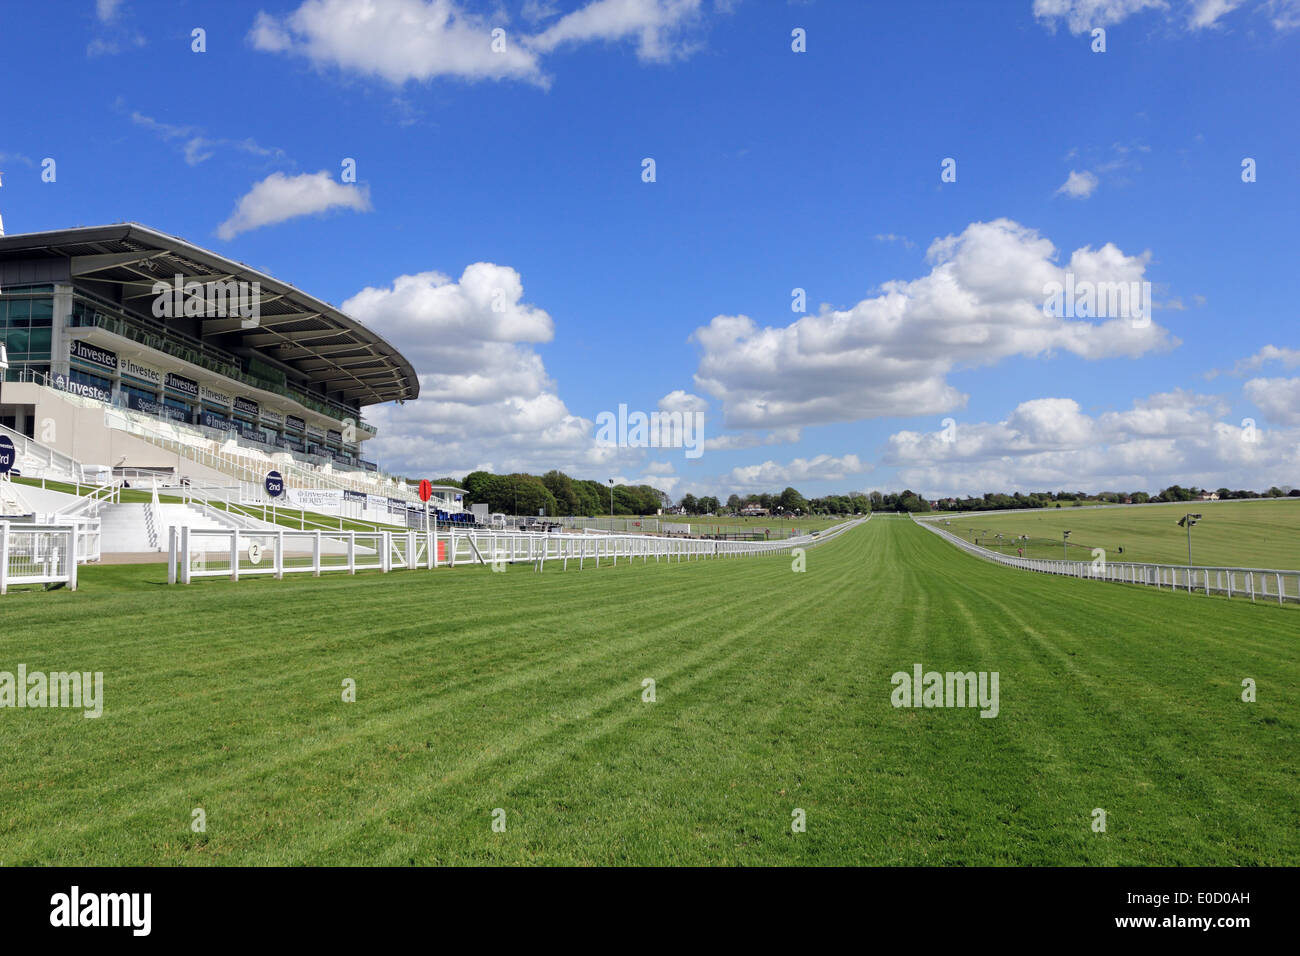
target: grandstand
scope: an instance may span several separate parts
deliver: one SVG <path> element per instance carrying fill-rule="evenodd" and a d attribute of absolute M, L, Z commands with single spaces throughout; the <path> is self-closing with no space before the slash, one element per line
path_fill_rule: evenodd
<path fill-rule="evenodd" d="M 179 488 L 244 504 L 265 503 L 265 475 L 274 469 L 283 476 L 289 504 L 320 514 L 382 520 L 423 507 L 409 482 L 386 473 L 367 457 L 363 445 L 377 433 L 362 417 L 367 405 L 417 398 L 419 381 L 408 360 L 384 339 L 337 309 L 264 273 L 148 227 L 130 223 L 0 236 L 0 341 L 7 346 L 8 365 L 0 389 L 0 432 L 15 442 L 17 474 L 75 486 L 66 502 L 7 481 L 0 497 L 0 515 L 96 513 L 103 507 L 117 510 L 114 527 L 167 517 L 161 510 L 146 508 L 138 520 L 122 518 L 141 503 L 121 502 L 94 490 L 94 508 L 87 504 L 84 486 Z M 465 515 L 460 489 L 439 486 L 430 505 L 447 518 Z M 120 538 L 160 545 L 166 528 L 153 528 L 144 537 L 123 526 Z"/>

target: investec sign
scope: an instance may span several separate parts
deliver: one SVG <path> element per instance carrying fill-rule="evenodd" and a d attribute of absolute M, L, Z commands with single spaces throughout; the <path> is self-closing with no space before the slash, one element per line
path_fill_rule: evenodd
<path fill-rule="evenodd" d="M 196 381 L 180 376 L 174 373 L 167 373 L 165 380 L 165 387 L 188 397 L 199 398 L 199 386 Z"/>
<path fill-rule="evenodd" d="M 73 339 L 70 345 L 70 356 L 115 371 L 118 367 L 118 359 L 116 353 L 103 349 L 83 341 Z"/>
<path fill-rule="evenodd" d="M 159 386 L 163 384 L 163 375 L 161 371 L 138 363 L 128 357 L 122 357 L 120 361 L 120 373 Z"/>
<path fill-rule="evenodd" d="M 78 395 L 95 399 L 102 402 L 111 402 L 112 397 L 110 392 L 106 390 L 93 385 L 76 381 L 62 374 L 56 374 L 53 379 L 53 384 L 55 388 Z"/>

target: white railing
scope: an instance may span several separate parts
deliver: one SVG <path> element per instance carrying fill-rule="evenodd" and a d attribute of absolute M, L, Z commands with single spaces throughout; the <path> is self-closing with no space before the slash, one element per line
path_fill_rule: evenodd
<path fill-rule="evenodd" d="M 519 531 L 459 530 L 449 527 L 421 532 L 357 532 L 171 528 L 169 536 L 169 583 L 189 584 L 194 578 L 269 575 L 280 578 L 289 573 L 303 572 L 319 576 L 323 571 L 393 570 L 479 564 L 503 569 L 508 564 L 531 563 L 538 572 L 544 570 L 548 561 L 565 569 L 572 560 L 582 571 L 587 563 L 617 565 L 620 560 L 650 562 L 719 559 L 783 553 L 824 543 L 868 519 L 858 519 L 813 535 L 770 542 L 723 541 L 635 535 L 538 534 Z"/>
<path fill-rule="evenodd" d="M 77 561 L 79 528 L 76 524 L 62 525 L 40 525 L 0 521 L 0 595 L 5 594 L 10 586 L 40 584 L 66 584 L 74 591 L 77 586 Z"/>
<path fill-rule="evenodd" d="M 280 471 L 287 482 L 295 487 L 355 491 L 414 502 L 419 499 L 409 489 L 380 474 L 359 470 L 346 472 L 303 465 L 288 452 L 245 448 L 233 442 L 230 435 L 170 421 L 165 424 L 177 435 L 183 430 L 201 444 L 189 442 L 165 433 L 152 416 L 122 408 L 105 407 L 105 426 L 124 431 L 180 456 L 249 484 L 260 484 L 267 472 L 273 468 Z"/>
<path fill-rule="evenodd" d="M 49 479 L 74 483 L 85 483 L 85 478 L 80 461 L 32 439 L 6 426 L 0 425 L 0 433 L 10 438 L 13 442 L 20 459 L 26 459 L 26 465 L 23 469 L 23 477 Z M 37 461 L 40 474 L 33 472 L 30 462 Z"/>
<path fill-rule="evenodd" d="M 1005 555 L 974 544 L 925 520 L 917 523 L 966 551 L 986 560 L 1021 569 L 1083 579 L 1142 585 L 1190 593 L 1217 594 L 1233 598 L 1274 601 L 1280 604 L 1300 602 L 1300 571 L 1233 567 L 1165 565 L 1127 562 L 1110 562 L 1101 557 L 1091 561 L 1033 558 Z"/>

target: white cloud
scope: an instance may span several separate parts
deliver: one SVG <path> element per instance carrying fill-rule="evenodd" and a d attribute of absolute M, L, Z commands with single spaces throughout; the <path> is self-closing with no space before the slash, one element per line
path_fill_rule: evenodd
<path fill-rule="evenodd" d="M 691 52 L 692 47 L 683 43 L 682 31 L 699 17 L 701 0 L 594 0 L 585 6 L 565 16 L 544 31 L 528 40 L 530 46 L 541 52 L 549 52 L 563 45 L 597 40 L 609 42 L 632 38 L 637 40 L 637 55 L 643 60 L 662 61 Z"/>
<path fill-rule="evenodd" d="M 1071 32 L 1076 35 L 1087 32 L 1096 27 L 1105 27 L 1121 21 L 1133 14 L 1146 9 L 1166 9 L 1168 5 L 1164 0 L 1034 0 L 1033 9 L 1034 16 L 1054 30 L 1058 20 L 1064 21 Z"/>
<path fill-rule="evenodd" d="M 1093 28 L 1113 25 L 1145 10 L 1159 10 L 1176 23 L 1180 23 L 1190 32 L 1219 27 L 1223 18 L 1246 4 L 1247 0 L 1158 0 L 1034 0 L 1033 13 L 1047 28 L 1054 31 L 1058 23 L 1064 23 L 1074 35 L 1090 32 Z M 1300 0 L 1266 0 L 1255 7 L 1269 16 L 1275 29 L 1282 31 L 1300 26 Z"/>
<path fill-rule="evenodd" d="M 690 413 L 707 411 L 708 405 L 707 400 L 699 396 L 677 389 L 663 396 L 658 403 L 659 410 L 665 412 L 677 412 Z"/>
<path fill-rule="evenodd" d="M 1245 396 L 1257 406 L 1271 422 L 1289 425 L 1300 425 L 1300 378 L 1255 378 L 1246 382 L 1242 389 Z"/>
<path fill-rule="evenodd" d="M 698 45 L 688 38 L 700 21 L 700 0 L 596 0 L 560 18 L 536 35 L 514 32 L 505 16 L 489 17 L 468 12 L 455 0 L 308 0 L 282 18 L 259 11 L 247 40 L 258 51 L 301 55 L 318 67 L 329 67 L 382 79 L 396 86 L 446 77 L 470 81 L 513 79 L 548 87 L 551 79 L 542 71 L 541 56 L 567 45 L 597 41 L 635 40 L 638 57 L 648 61 L 662 61 L 690 54 Z M 555 15 L 549 4 L 528 3 L 523 11 L 527 20 L 535 23 Z M 504 47 L 494 48 L 493 29 L 505 29 Z"/>
<path fill-rule="evenodd" d="M 1188 24 L 1191 29 L 1201 29 L 1215 26 L 1220 18 L 1243 4 L 1246 0 L 1193 0 L 1188 17 Z"/>
<path fill-rule="evenodd" d="M 95 0 L 95 13 L 101 33 L 93 38 L 87 45 L 86 50 L 88 56 L 114 55 L 131 48 L 140 48 L 147 44 L 144 36 L 130 29 L 123 21 L 123 7 L 122 0 Z"/>
<path fill-rule="evenodd" d="M 1267 363 L 1272 362 L 1278 362 L 1285 368 L 1289 369 L 1300 366 L 1300 350 L 1287 347 L 1279 347 L 1269 344 L 1250 357 L 1238 361 L 1234 366 L 1233 374 L 1241 375 L 1248 371 L 1257 370 Z"/>
<path fill-rule="evenodd" d="M 1043 306 L 1047 282 L 1063 282 L 1067 268 L 1078 281 L 1142 281 L 1149 255 L 1127 256 L 1112 244 L 1075 250 L 1065 268 L 1056 263 L 1057 251 L 1050 241 L 1008 219 L 971 224 L 959 235 L 936 239 L 927 251 L 932 271 L 917 280 L 885 282 L 880 293 L 845 310 L 824 310 L 782 327 L 760 327 L 748 316 L 718 316 L 691 335 L 703 352 L 695 379 L 699 389 L 721 400 L 728 428 L 792 427 L 876 417 L 934 414 L 964 407 L 967 398 L 945 378 L 955 366 L 991 365 L 1011 356 L 1044 357 L 1060 349 L 1089 360 L 1136 356 L 1177 345 L 1167 330 L 1152 322 L 1144 326 L 1128 319 L 1074 320 L 1046 315 Z"/>
<path fill-rule="evenodd" d="M 755 432 L 739 432 L 723 434 L 714 438 L 705 439 L 704 447 L 705 451 L 716 451 L 739 450 L 768 445 L 793 444 L 801 439 L 801 429 L 788 427 L 773 430 L 762 436 Z"/>
<path fill-rule="evenodd" d="M 1294 29 L 1300 26 L 1300 0 L 1270 0 L 1265 8 L 1275 29 L 1282 31 Z"/>
<path fill-rule="evenodd" d="M 328 66 L 381 78 L 394 85 L 443 77 L 471 80 L 514 78 L 545 85 L 536 56 L 508 32 L 504 52 L 493 51 L 491 30 L 505 24 L 469 13 L 452 0 L 308 0 L 282 19 L 260 12 L 247 39 L 254 48 L 265 52 L 301 54 L 318 67 Z"/>
<path fill-rule="evenodd" d="M 520 274 L 510 267 L 481 261 L 465 268 L 458 280 L 434 271 L 400 276 L 385 288 L 366 288 L 343 303 L 342 309 L 386 338 L 413 362 L 421 381 L 421 397 L 402 406 L 373 406 L 367 416 L 380 431 L 368 444 L 368 453 L 397 469 L 413 473 L 461 474 L 479 468 L 496 471 L 530 470 L 539 474 L 556 467 L 582 478 L 620 466 L 639 467 L 645 451 L 595 446 L 592 422 L 569 412 L 533 346 L 553 339 L 555 322 L 547 312 L 526 302 Z"/>
<path fill-rule="evenodd" d="M 1079 172 L 1071 170 L 1065 182 L 1057 189 L 1057 194 L 1063 194 L 1070 198 L 1081 199 L 1090 197 L 1099 184 L 1098 176 L 1088 171 Z"/>
<path fill-rule="evenodd" d="M 744 488 L 762 488 L 774 491 L 799 482 L 831 480 L 840 480 L 850 475 L 862 474 L 872 470 L 873 466 L 862 462 L 856 455 L 850 454 L 839 457 L 822 454 L 809 459 L 797 458 L 783 465 L 771 460 L 762 463 L 734 468 L 724 480 L 728 485 Z"/>
<path fill-rule="evenodd" d="M 336 182 L 325 170 L 314 174 L 287 175 L 276 172 L 257 183 L 237 202 L 233 214 L 218 226 L 217 236 L 228 241 L 241 233 L 301 216 L 321 213 L 336 208 L 345 208 L 360 212 L 370 211 L 368 188 Z"/>
<path fill-rule="evenodd" d="M 927 433 L 903 431 L 890 435 L 884 461 L 898 469 L 899 482 L 932 496 L 979 494 L 986 491 L 1079 490 L 1156 490 L 1174 483 L 1256 489 L 1293 481 L 1300 460 L 1300 431 L 1256 430 L 1253 437 L 1237 423 L 1221 421 L 1230 408 L 1222 398 L 1178 390 L 1137 400 L 1130 409 L 1089 416 L 1070 398 L 1043 398 L 1020 403 L 1003 422 L 957 422 L 955 429 Z"/>

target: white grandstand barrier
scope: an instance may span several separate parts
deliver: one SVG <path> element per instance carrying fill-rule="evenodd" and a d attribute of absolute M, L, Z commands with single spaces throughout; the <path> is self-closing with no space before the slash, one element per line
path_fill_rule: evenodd
<path fill-rule="evenodd" d="M 6 594 L 9 587 L 19 585 L 46 584 L 65 584 L 74 591 L 77 586 L 77 560 L 79 527 L 75 524 L 41 525 L 0 521 L 0 595 Z"/>
<path fill-rule="evenodd" d="M 379 570 L 455 567 L 459 563 L 499 566 L 528 563 L 541 572 L 548 561 L 558 561 L 565 570 L 570 559 L 578 561 L 580 571 L 589 559 L 599 564 L 607 559 L 616 567 L 620 558 L 628 560 L 698 560 L 778 554 L 819 545 L 868 520 L 869 516 L 814 534 L 778 541 L 725 541 L 637 535 L 592 536 L 572 533 L 537 533 L 448 528 L 441 530 L 359 532 L 173 528 L 169 537 L 168 583 L 189 584 L 193 578 L 270 575 L 281 579 L 286 573 L 305 572 Z"/>
<path fill-rule="evenodd" d="M 964 550 L 986 560 L 1021 569 L 1083 579 L 1142 585 L 1163 589 L 1250 599 L 1253 603 L 1258 597 L 1279 603 L 1300 603 L 1300 571 L 1218 566 L 1191 566 L 1120 562 L 1030 558 L 1006 555 L 981 547 L 934 525 L 932 519 L 915 522 Z"/>
<path fill-rule="evenodd" d="M 83 469 L 80 462 L 69 456 L 32 439 L 19 432 L 0 424 L 0 433 L 10 438 L 16 449 L 18 465 L 24 477 L 78 484 L 86 483 Z"/>

